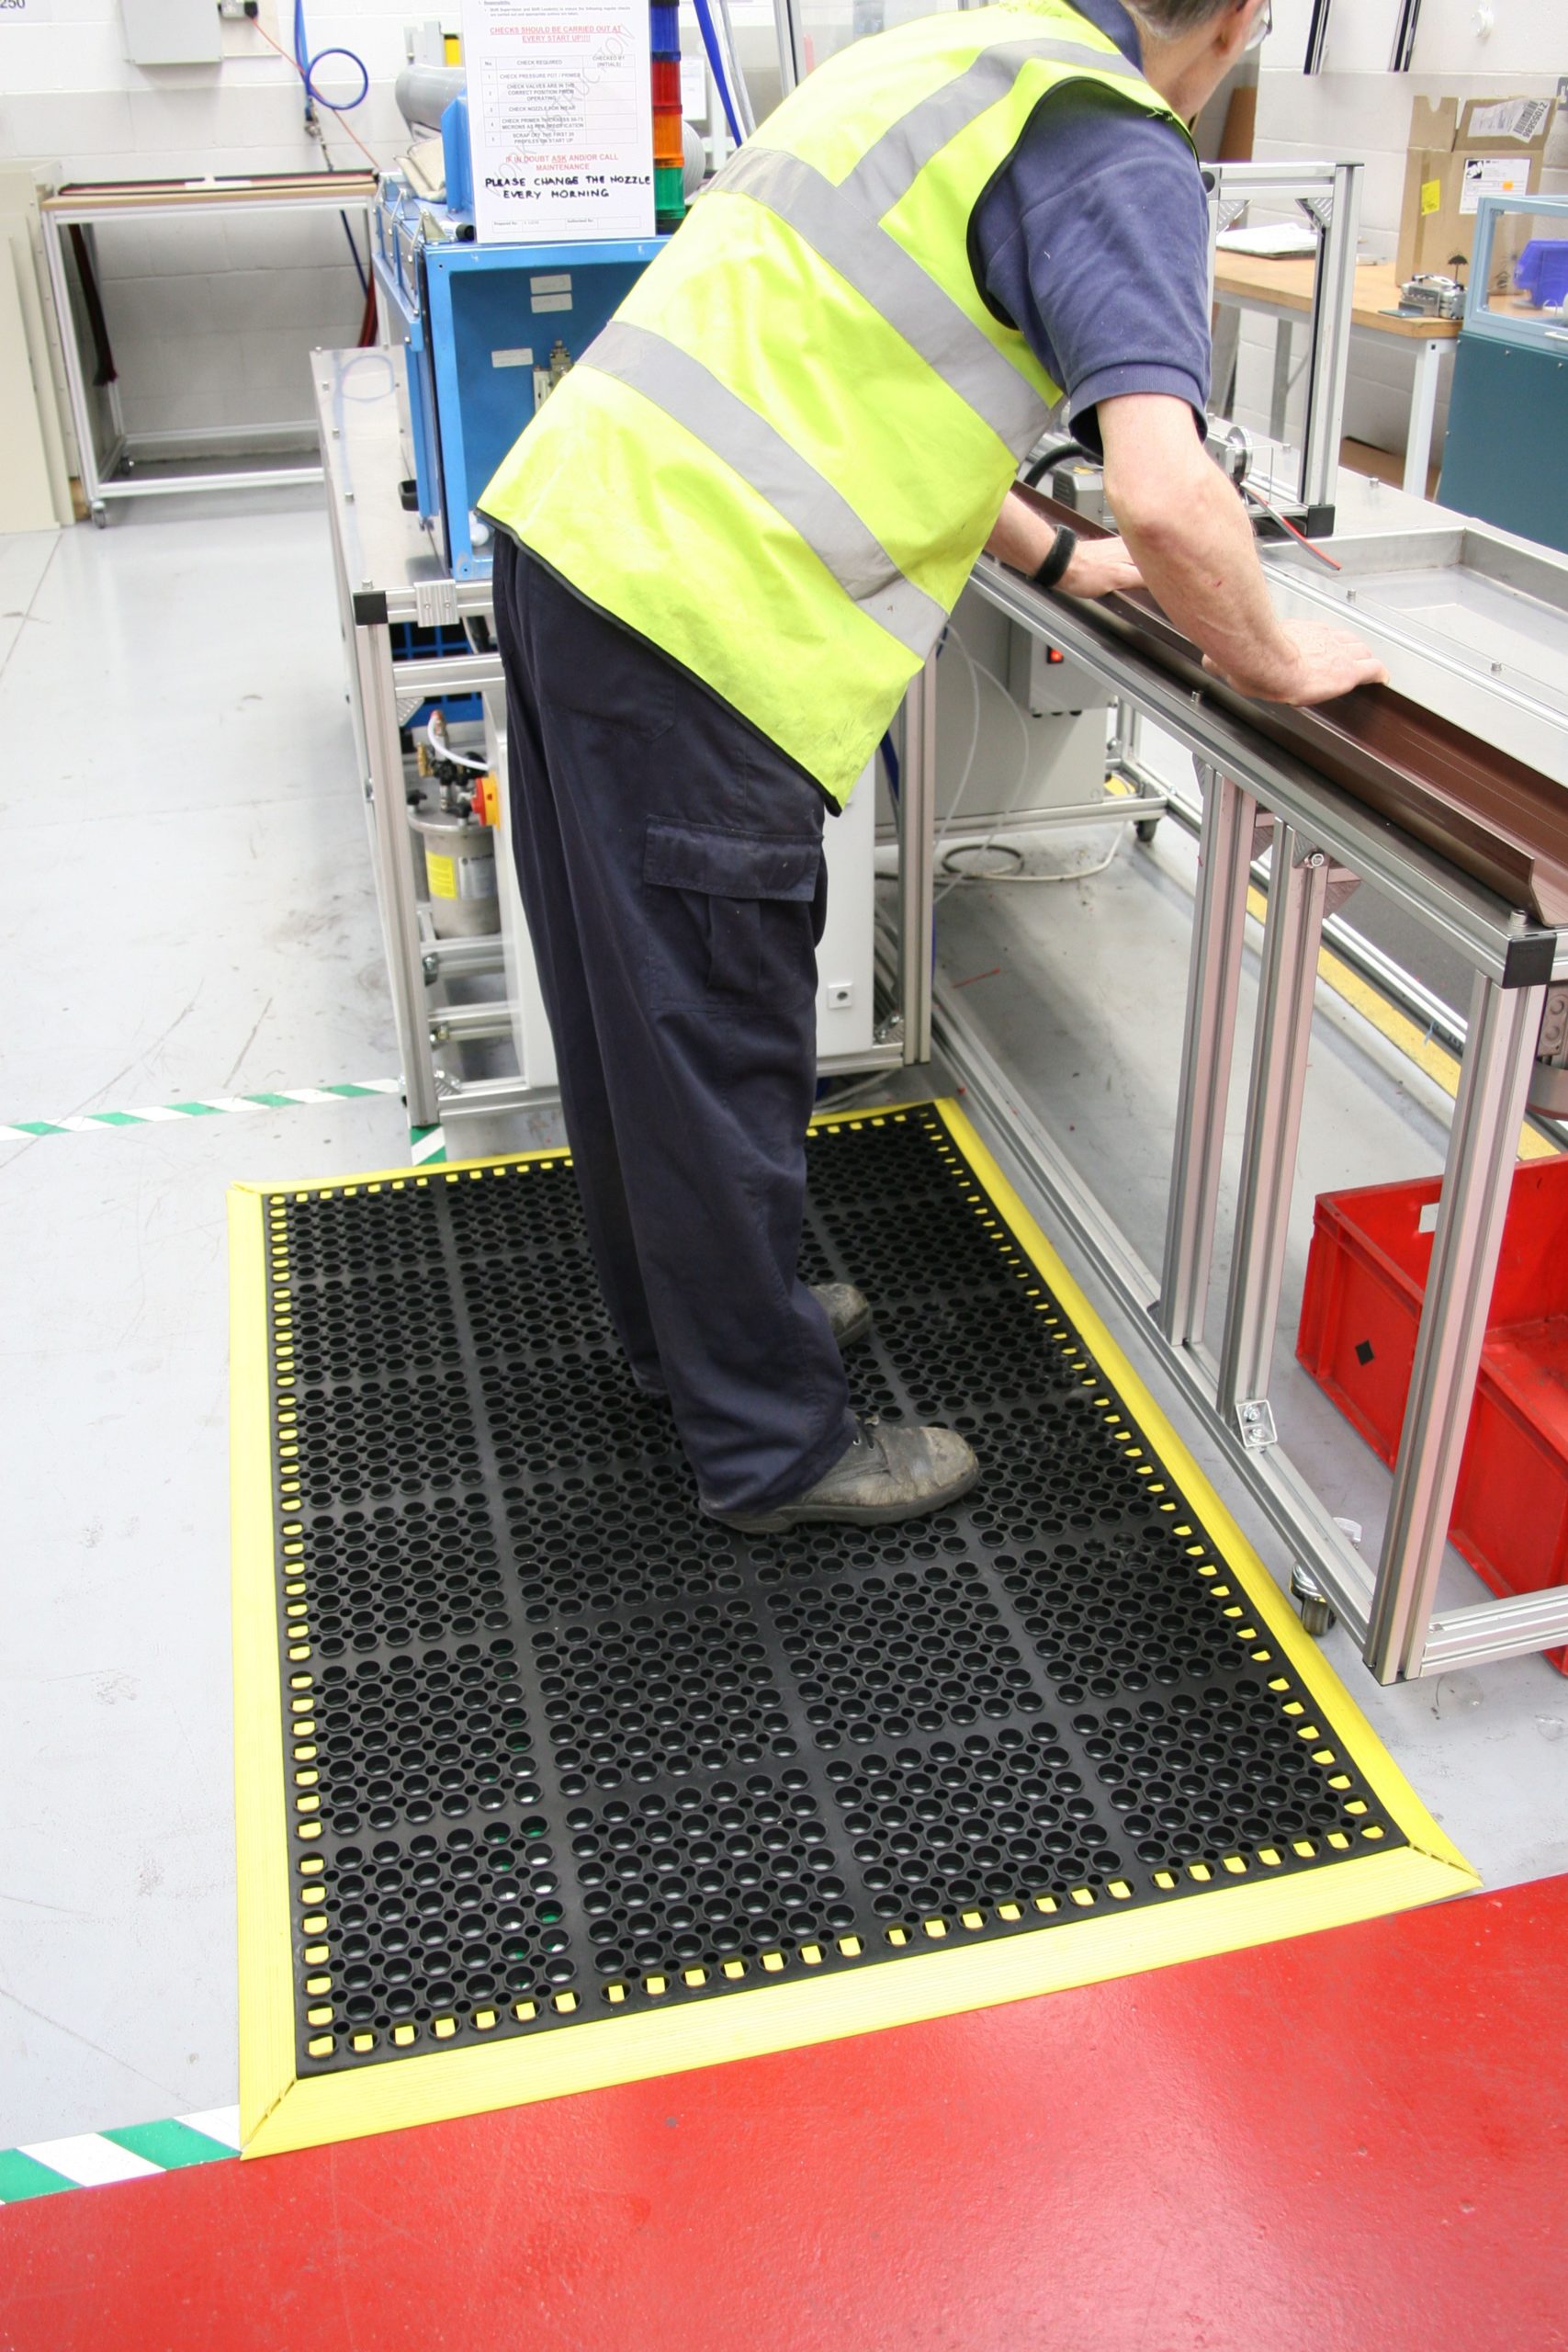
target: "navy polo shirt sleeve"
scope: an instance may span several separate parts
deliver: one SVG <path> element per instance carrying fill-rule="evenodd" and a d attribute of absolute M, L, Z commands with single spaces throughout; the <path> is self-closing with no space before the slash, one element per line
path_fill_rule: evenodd
<path fill-rule="evenodd" d="M 1020 329 L 1041 364 L 1064 387 L 1072 430 L 1091 448 L 1100 448 L 1096 408 L 1102 400 L 1136 393 L 1164 393 L 1190 402 L 1201 428 L 1209 393 L 1211 362 L 1207 203 L 1196 160 L 1177 130 L 1098 85 L 1071 82 L 1052 92 L 1034 112 L 1018 146 L 985 190 L 971 219 L 968 247 L 977 286 L 995 314 Z"/>

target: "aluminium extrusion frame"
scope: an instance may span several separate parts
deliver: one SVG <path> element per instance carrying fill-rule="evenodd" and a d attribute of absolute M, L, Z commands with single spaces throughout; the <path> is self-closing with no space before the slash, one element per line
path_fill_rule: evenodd
<path fill-rule="evenodd" d="M 391 631 L 400 624 L 454 625 L 494 618 L 488 580 L 456 581 L 440 563 L 428 531 L 401 509 L 398 488 L 402 472 L 395 396 L 401 355 L 385 345 L 372 351 L 313 353 L 312 371 L 337 595 L 349 670 L 349 695 L 409 1124 L 416 1129 L 547 1106 L 558 1102 L 558 1088 L 530 1085 L 521 1077 L 463 1079 L 438 1068 L 434 1049 L 510 1035 L 505 998 L 463 1006 L 431 1005 L 426 989 L 446 977 L 495 972 L 502 958 L 497 938 L 430 940 L 421 931 L 400 731 L 419 705 L 434 696 L 491 692 L 504 684 L 499 654 L 468 650 L 394 661 Z M 888 1072 L 930 1057 L 935 763 L 916 757 L 909 764 L 901 802 L 899 960 L 894 986 L 895 1012 L 868 1047 L 818 1058 L 820 1075 Z M 910 737 L 926 740 L 916 713 L 934 712 L 933 660 L 909 688 Z M 356 390 L 355 378 L 385 377 Z"/>
<path fill-rule="evenodd" d="M 339 185 L 319 193 L 293 182 L 270 188 L 265 181 L 189 183 L 188 192 L 175 187 L 149 195 L 136 193 L 136 183 L 79 189 L 41 198 L 39 212 L 84 495 L 96 526 L 107 522 L 107 502 L 197 492 L 321 481 L 323 469 L 319 462 L 242 467 L 185 467 L 152 479 L 118 479 L 112 469 L 130 454 L 118 384 L 113 379 L 106 389 L 115 441 L 106 458 L 97 450 L 64 257 L 62 232 L 77 225 L 89 234 L 97 222 L 203 218 L 213 213 L 291 212 L 320 215 L 357 210 L 364 216 L 367 251 L 371 250 L 371 192 L 361 175 L 343 174 Z M 253 438 L 261 432 L 308 435 L 310 419 L 272 427 L 204 427 L 192 437 L 207 440 Z"/>
<path fill-rule="evenodd" d="M 1163 1273 L 1157 1281 L 976 1037 L 951 990 L 936 990 L 934 1040 L 1013 1143 L 1029 1172 L 1101 1275 L 1150 1331 L 1155 1346 L 1296 1558 L 1314 1574 L 1381 1682 L 1391 1682 L 1546 1648 L 1568 1639 L 1568 1587 L 1433 1611 L 1548 978 L 1568 977 L 1568 935 L 1540 929 L 1362 805 L 1175 681 L 1135 650 L 1106 642 L 1070 607 L 982 558 L 975 585 L 1007 616 L 1060 645 L 1190 749 L 1207 786 Z M 1266 1391 L 1283 1271 L 1283 1231 L 1302 1098 L 1327 865 L 1342 865 L 1395 900 L 1472 967 L 1472 998 L 1416 1353 L 1381 1557 L 1374 1576 L 1277 1442 Z M 1269 895 L 1231 1287 L 1219 1359 L 1202 1343 L 1244 938 L 1254 810 L 1277 816 L 1276 871 L 1289 878 Z"/>
<path fill-rule="evenodd" d="M 1318 243 L 1299 496 L 1310 518 L 1332 515 L 1339 467 L 1352 334 L 1363 164 L 1357 163 L 1267 163 L 1206 164 L 1210 215 L 1209 284 L 1213 300 L 1219 236 L 1251 202 L 1294 203 L 1317 232 Z M 1289 384 L 1293 312 L 1278 316 L 1272 437 L 1282 440 Z"/>

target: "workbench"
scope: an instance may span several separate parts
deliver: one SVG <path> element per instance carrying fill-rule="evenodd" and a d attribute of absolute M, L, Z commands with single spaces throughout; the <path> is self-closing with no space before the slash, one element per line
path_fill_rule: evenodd
<path fill-rule="evenodd" d="M 378 185 L 373 173 L 357 172 L 293 173 L 189 179 L 71 184 L 41 198 L 39 209 L 44 247 L 61 333 L 62 354 L 85 499 L 96 526 L 107 523 L 107 501 L 321 480 L 321 467 L 314 462 L 240 465 L 161 462 L 156 470 L 137 469 L 114 376 L 103 387 L 113 438 L 101 453 L 78 340 L 64 249 L 66 236 L 78 232 L 90 251 L 95 226 L 131 220 L 192 220 L 220 214 L 362 215 L 369 246 L 369 210 Z M 203 430 L 203 439 L 250 438 L 257 428 L 218 424 Z"/>
<path fill-rule="evenodd" d="M 1461 322 L 1432 318 L 1404 318 L 1388 315 L 1400 304 L 1400 283 L 1392 264 L 1368 262 L 1356 266 L 1352 328 L 1393 338 L 1413 347 L 1414 378 L 1403 487 L 1409 495 L 1426 497 L 1440 369 L 1443 355 L 1457 344 Z M 1294 327 L 1312 314 L 1315 263 L 1312 258 L 1268 259 L 1220 248 L 1216 258 L 1215 298 L 1217 305 L 1255 311 L 1276 321 L 1276 346 L 1269 432 L 1277 442 L 1285 438 Z"/>

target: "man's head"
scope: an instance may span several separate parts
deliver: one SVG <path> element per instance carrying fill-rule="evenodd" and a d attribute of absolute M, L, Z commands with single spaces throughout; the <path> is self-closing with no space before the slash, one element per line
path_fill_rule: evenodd
<path fill-rule="evenodd" d="M 1271 0 L 1125 0 L 1144 36 L 1145 71 L 1149 81 L 1178 114 L 1189 120 L 1197 114 L 1246 51 L 1263 37 L 1271 20 Z"/>

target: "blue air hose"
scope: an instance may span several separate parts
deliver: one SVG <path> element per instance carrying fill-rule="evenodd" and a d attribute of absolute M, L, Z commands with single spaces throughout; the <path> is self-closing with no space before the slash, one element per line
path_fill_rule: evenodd
<path fill-rule="evenodd" d="M 730 136 L 738 147 L 742 143 L 743 138 L 727 80 L 721 51 L 708 0 L 694 0 L 694 6 L 705 49 L 716 85 Z"/>
<path fill-rule="evenodd" d="M 363 103 L 368 93 L 370 76 L 365 62 L 355 51 L 334 45 L 310 56 L 305 27 L 303 0 L 295 0 L 293 15 L 294 54 L 302 79 L 308 105 L 314 103 L 338 114 L 349 112 Z M 362 75 L 361 88 L 355 96 L 344 101 L 333 101 L 318 88 L 313 79 L 315 70 L 321 63 L 332 57 L 344 57 Z"/>

